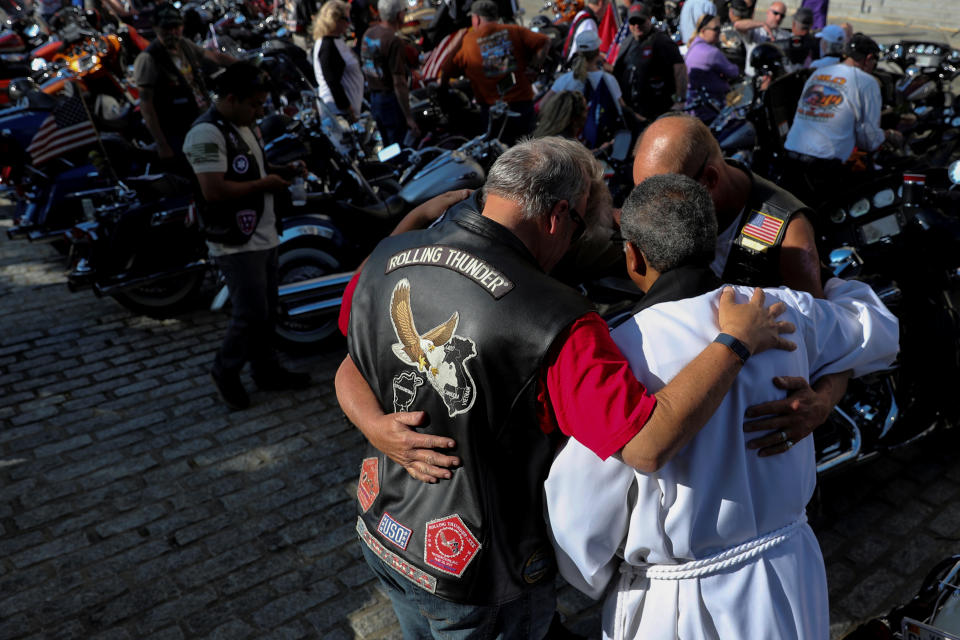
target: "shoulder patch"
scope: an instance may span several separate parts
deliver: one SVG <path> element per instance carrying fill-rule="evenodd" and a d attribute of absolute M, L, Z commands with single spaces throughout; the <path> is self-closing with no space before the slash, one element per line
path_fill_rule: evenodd
<path fill-rule="evenodd" d="M 388 274 L 401 267 L 421 265 L 443 267 L 457 272 L 473 280 L 495 299 L 501 298 L 514 288 L 514 283 L 499 270 L 482 259 L 464 251 L 443 245 L 431 245 L 403 250 L 395 254 L 388 259 L 384 274 Z"/>
<path fill-rule="evenodd" d="M 784 221 L 781 219 L 755 209 L 750 215 L 747 221 L 741 229 L 741 235 L 744 236 L 744 244 L 750 248 L 754 248 L 747 244 L 747 239 L 752 239 L 755 245 L 758 241 L 764 248 L 776 245 L 784 228 Z"/>

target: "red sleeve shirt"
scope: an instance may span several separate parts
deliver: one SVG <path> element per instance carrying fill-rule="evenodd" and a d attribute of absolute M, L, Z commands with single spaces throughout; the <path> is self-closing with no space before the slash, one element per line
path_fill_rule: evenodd
<path fill-rule="evenodd" d="M 349 326 L 350 312 L 352 304 L 352 300 L 361 272 L 359 268 L 354 276 L 350 280 L 343 293 L 338 319 L 338 327 L 343 336 L 346 337 Z"/>
<path fill-rule="evenodd" d="M 563 433 L 576 439 L 603 459 L 617 452 L 639 432 L 649 419 L 657 400 L 633 374 L 626 359 L 611 338 L 607 324 L 595 313 L 589 313 L 579 318 L 557 338 L 549 355 L 544 375 L 546 390 L 542 379 L 538 391 L 540 428 L 549 434 L 557 425 Z"/>

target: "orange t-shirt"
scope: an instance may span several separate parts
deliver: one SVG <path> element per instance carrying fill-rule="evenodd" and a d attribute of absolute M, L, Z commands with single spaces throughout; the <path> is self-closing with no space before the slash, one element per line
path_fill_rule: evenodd
<path fill-rule="evenodd" d="M 469 31 L 464 37 L 459 51 L 444 64 L 443 74 L 448 77 L 463 74 L 469 79 L 478 102 L 494 104 L 499 97 L 497 84 L 512 71 L 515 75 L 515 86 L 504 95 L 505 102 L 512 102 L 532 100 L 534 96 L 532 86 L 525 72 L 529 61 L 537 50 L 549 41 L 548 37 L 517 25 L 506 25 L 490 22 Z"/>

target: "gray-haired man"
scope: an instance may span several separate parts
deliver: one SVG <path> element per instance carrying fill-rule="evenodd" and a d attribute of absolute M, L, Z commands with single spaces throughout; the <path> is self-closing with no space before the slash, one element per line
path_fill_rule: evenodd
<path fill-rule="evenodd" d="M 482 213 L 463 208 L 434 228 L 384 239 L 366 263 L 353 297 L 348 336 L 349 355 L 338 372 L 336 386 L 341 407 L 372 443 L 360 469 L 357 530 L 365 557 L 390 596 L 406 638 L 442 637 L 449 628 L 482 630 L 502 638 L 542 638 L 555 612 L 554 561 L 543 520 L 541 486 L 561 434 L 572 435 L 602 459 L 617 454 L 634 468 L 650 469 L 671 458 L 709 417 L 743 362 L 737 354 L 791 346 L 778 335 L 793 328 L 774 320 L 781 307 L 764 308 L 761 297 L 738 306 L 725 296 L 720 302 L 719 325 L 728 342 L 709 345 L 668 387 L 651 397 L 630 372 L 623 355 L 611 344 L 607 327 L 582 296 L 547 275 L 586 227 L 582 214 L 605 190 L 597 162 L 579 142 L 545 137 L 520 143 L 501 156 L 489 172 Z"/>

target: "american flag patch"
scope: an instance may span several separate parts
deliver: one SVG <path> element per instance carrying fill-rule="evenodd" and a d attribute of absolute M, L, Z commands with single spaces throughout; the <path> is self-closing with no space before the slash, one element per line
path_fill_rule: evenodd
<path fill-rule="evenodd" d="M 753 238 L 771 246 L 775 244 L 784 225 L 783 220 L 778 219 L 758 211 L 754 211 L 745 225 L 742 230 L 743 235 Z"/>
<path fill-rule="evenodd" d="M 382 516 L 378 524 L 377 531 L 389 541 L 401 549 L 406 551 L 412 530 L 402 525 L 385 512 Z"/>

